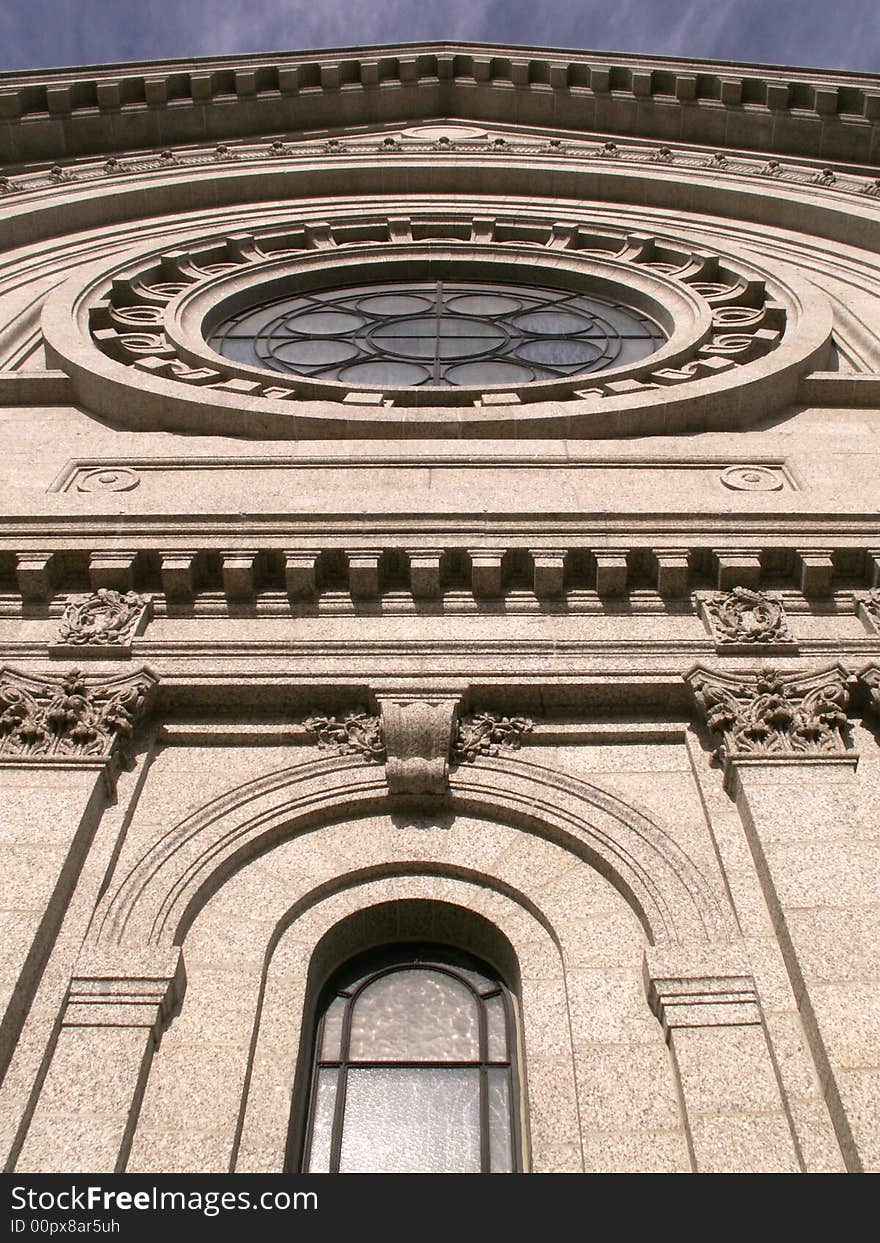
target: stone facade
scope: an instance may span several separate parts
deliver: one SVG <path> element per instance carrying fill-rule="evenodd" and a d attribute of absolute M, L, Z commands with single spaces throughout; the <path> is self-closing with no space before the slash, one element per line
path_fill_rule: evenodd
<path fill-rule="evenodd" d="M 864 1171 L 880 1169 L 880 744 L 880 80 L 863 76 L 477 46 L 406 46 L 335 57 L 246 58 L 0 77 L 0 245 L 0 811 L 2 962 L 0 1129 L 7 1171 L 276 1171 L 297 1166 L 307 1106 L 315 1004 L 328 974 L 362 949 L 428 941 L 470 951 L 498 969 L 516 999 L 521 1069 L 520 1146 L 526 1171 Z M 575 374 L 400 387 L 254 366 L 206 344 L 219 318 L 265 291 L 338 289 L 426 277 L 593 292 L 651 317 L 664 339 L 647 357 Z"/>

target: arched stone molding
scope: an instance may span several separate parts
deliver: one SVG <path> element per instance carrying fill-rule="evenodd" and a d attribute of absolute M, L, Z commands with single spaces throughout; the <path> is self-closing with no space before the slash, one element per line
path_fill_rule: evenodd
<path fill-rule="evenodd" d="M 92 928 L 96 942 L 130 944 L 171 944 L 179 941 L 199 908 L 235 868 L 279 841 L 317 825 L 379 809 L 392 810 L 382 772 L 354 757 L 337 757 L 282 770 L 221 796 L 170 830 L 112 886 Z M 625 897 L 640 918 L 652 943 L 724 941 L 730 936 L 729 914 L 707 879 L 671 838 L 645 815 L 595 787 L 529 761 L 484 757 L 451 773 L 451 810 L 513 824 L 561 845 L 604 875 Z"/>
<path fill-rule="evenodd" d="M 108 178 L 106 182 L 81 186 L 65 182 L 63 194 L 38 193 L 15 206 L 8 204 L 0 221 L 0 245 L 15 246 L 26 218 L 29 243 L 101 223 L 121 223 L 154 213 L 157 200 L 163 202 L 167 213 L 234 204 L 300 198 L 299 183 L 314 197 L 340 198 L 360 194 L 370 198 L 380 184 L 383 194 L 431 193 L 441 183 L 448 192 L 469 191 L 475 166 L 474 158 L 441 152 L 390 160 L 370 154 L 330 159 L 318 152 L 312 160 L 223 163 L 200 167 L 173 163 L 160 173 L 141 177 Z M 485 157 L 490 164 L 495 195 L 533 194 L 545 185 L 554 198 L 639 205 L 644 202 L 648 183 L 655 206 L 696 211 L 778 227 L 790 227 L 834 241 L 876 246 L 880 228 L 880 212 L 875 198 L 836 192 L 829 188 L 780 182 L 761 177 L 732 174 L 711 168 L 687 170 L 693 175 L 683 181 L 681 167 L 660 163 L 629 165 L 617 158 L 588 160 L 550 157 L 538 150 Z"/>
<path fill-rule="evenodd" d="M 316 995 L 332 969 L 352 954 L 379 945 L 417 939 L 446 943 L 474 952 L 499 967 L 517 998 L 522 1141 L 525 1170 L 583 1170 L 572 1044 L 564 966 L 559 947 L 542 922 L 509 897 L 473 882 L 413 874 L 368 880 L 321 899 L 283 927 L 267 954 L 232 1167 L 238 1172 L 276 1172 L 286 1164 L 295 1168 L 311 1065 L 310 1038 Z M 555 1092 L 550 1091 L 551 1080 L 558 1075 Z"/>

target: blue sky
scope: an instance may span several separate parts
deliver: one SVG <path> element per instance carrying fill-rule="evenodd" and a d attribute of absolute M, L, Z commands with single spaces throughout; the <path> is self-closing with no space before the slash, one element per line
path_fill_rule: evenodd
<path fill-rule="evenodd" d="M 831 68 L 880 73 L 880 0 L 372 0 L 0 0 L 0 70 L 253 52 L 292 51 L 406 41 L 446 39 L 659 54 Z"/>

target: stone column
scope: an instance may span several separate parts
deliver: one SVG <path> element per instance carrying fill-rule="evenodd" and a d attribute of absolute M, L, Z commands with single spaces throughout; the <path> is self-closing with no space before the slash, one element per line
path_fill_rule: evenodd
<path fill-rule="evenodd" d="M 0 671 L 0 926 L 3 932 L 0 959 L 0 1075 L 5 1070 L 106 803 L 125 745 L 144 709 L 156 678 L 148 671 L 102 681 L 87 679 L 76 669 L 63 676 L 28 675 L 4 666 Z"/>
<path fill-rule="evenodd" d="M 18 1171 L 123 1172 L 126 1166 L 153 1054 L 169 1016 L 182 998 L 185 979 L 181 949 L 121 950 L 87 953 L 79 961 L 71 981 L 56 1045 L 16 1167 Z"/>
<path fill-rule="evenodd" d="M 725 948 L 695 957 L 678 950 L 647 950 L 645 957 L 645 978 L 650 1006 L 661 1022 L 676 1067 L 688 1141 L 695 1172 L 800 1172 L 802 1166 L 785 1109 L 753 980 L 743 955 Z"/>
<path fill-rule="evenodd" d="M 876 979 L 877 902 L 880 891 L 880 843 L 876 813 L 856 772 L 859 755 L 847 746 L 846 717 L 850 680 L 844 668 L 836 665 L 814 673 L 782 675 L 769 669 L 746 677 L 697 668 L 687 677 L 695 698 L 721 743 L 716 754 L 723 767 L 725 784 L 739 811 L 846 1167 L 854 1171 L 880 1168 L 880 1144 L 876 1124 L 876 1103 L 880 1096 L 880 1005 Z"/>

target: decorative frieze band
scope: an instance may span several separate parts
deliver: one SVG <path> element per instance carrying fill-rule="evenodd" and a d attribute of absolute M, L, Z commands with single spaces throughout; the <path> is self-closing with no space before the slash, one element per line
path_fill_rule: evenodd
<path fill-rule="evenodd" d="M 214 596 L 239 604 L 272 595 L 287 596 L 293 608 L 304 610 L 347 593 L 353 606 L 370 608 L 380 598 L 392 611 L 404 597 L 456 610 L 463 593 L 520 607 L 530 593 L 539 600 L 580 608 L 585 592 L 610 600 L 637 593 L 644 609 L 647 591 L 666 599 L 684 599 L 690 593 L 718 647 L 760 647 L 794 642 L 786 614 L 803 613 L 809 601 L 838 595 L 838 609 L 858 612 L 870 637 L 880 634 L 880 590 L 864 590 L 879 564 L 876 547 L 843 546 L 822 556 L 827 564 L 818 580 L 804 584 L 803 564 L 818 555 L 794 541 L 787 550 L 772 545 L 730 548 L 704 540 L 669 548 L 657 541 L 654 533 L 612 535 L 608 542 L 555 524 L 529 540 L 486 543 L 466 537 L 447 547 L 424 546 L 403 525 L 394 544 L 368 546 L 316 540 L 302 547 L 274 543 L 257 529 L 250 531 L 249 546 L 241 549 L 221 537 L 209 544 L 158 545 L 149 534 L 125 552 L 104 553 L 70 540 L 64 548 L 22 552 L 0 544 L 0 602 L 4 607 L 50 603 L 65 610 L 55 646 L 123 646 L 141 633 L 155 602 L 176 605 Z M 79 595 L 70 567 L 73 557 L 88 559 L 92 593 Z M 785 592 L 763 590 L 762 583 L 771 580 Z M 768 474 L 784 476 L 784 467 L 766 467 Z"/>
<path fill-rule="evenodd" d="M 76 668 L 57 678 L 32 676 L 4 666 L 0 671 L 0 760 L 39 763 L 82 760 L 108 762 L 122 760 L 137 723 L 146 710 L 149 695 L 158 680 L 150 670 L 101 682 L 90 681 Z"/>

